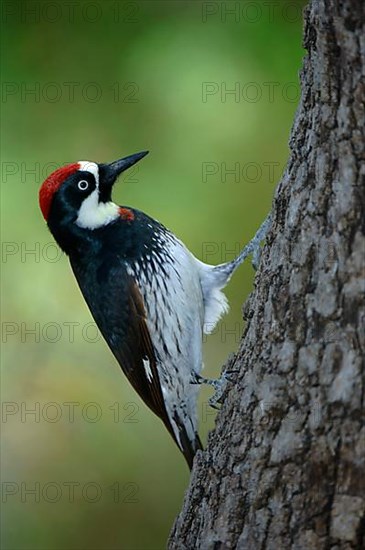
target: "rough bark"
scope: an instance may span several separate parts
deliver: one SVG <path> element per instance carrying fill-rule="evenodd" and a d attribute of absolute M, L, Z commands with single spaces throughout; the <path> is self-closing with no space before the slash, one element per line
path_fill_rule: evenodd
<path fill-rule="evenodd" d="M 362 0 L 314 0 L 305 11 L 304 45 L 307 51 L 301 76 L 302 96 L 290 139 L 290 156 L 286 171 L 276 191 L 273 207 L 273 226 L 264 248 L 261 263 L 255 279 L 255 289 L 243 309 L 247 323 L 240 347 L 230 366 L 240 369 L 236 384 L 230 387 L 205 451 L 197 455 L 182 511 L 176 521 L 170 537 L 169 548 L 178 550 L 230 548 L 249 549 L 345 549 L 365 547 L 365 434 L 363 410 L 364 396 L 364 263 L 365 243 L 363 223 L 364 217 L 364 82 L 360 80 L 364 74 L 364 4 Z"/>

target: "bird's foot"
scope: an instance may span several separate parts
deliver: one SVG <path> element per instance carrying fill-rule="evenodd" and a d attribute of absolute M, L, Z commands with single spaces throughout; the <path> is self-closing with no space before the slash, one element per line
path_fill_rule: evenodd
<path fill-rule="evenodd" d="M 210 379 L 203 377 L 196 373 L 195 372 L 191 380 L 191 384 L 208 384 L 214 388 L 215 392 L 208 402 L 211 407 L 216 409 L 220 409 L 220 405 L 223 403 L 225 394 L 229 383 L 235 383 L 236 376 L 231 376 L 239 373 L 238 369 L 232 369 L 224 371 L 219 379 Z"/>
<path fill-rule="evenodd" d="M 237 368 L 233 370 L 228 370 L 224 371 L 219 379 L 214 380 L 214 386 L 215 392 L 208 402 L 211 407 L 216 409 L 220 409 L 220 405 L 223 403 L 227 390 L 228 385 L 235 383 L 236 379 L 235 375 L 239 372 Z"/>
<path fill-rule="evenodd" d="M 252 254 L 252 265 L 255 270 L 257 270 L 260 261 L 261 255 L 261 247 L 260 243 L 265 239 L 268 232 L 270 228 L 272 223 L 271 214 L 269 214 L 259 228 L 255 235 L 243 249 L 235 262 L 237 266 L 244 261 L 248 255 Z"/>

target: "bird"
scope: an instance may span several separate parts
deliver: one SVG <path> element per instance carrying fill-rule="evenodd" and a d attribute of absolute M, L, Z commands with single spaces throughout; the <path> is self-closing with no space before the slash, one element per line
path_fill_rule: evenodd
<path fill-rule="evenodd" d="M 233 261 L 214 266 L 205 263 L 196 258 L 181 241 L 163 225 L 138 209 L 115 204 L 112 200 L 112 188 L 120 175 L 147 155 L 148 151 L 143 151 L 109 163 L 98 163 L 91 161 L 80 161 L 60 167 L 48 176 L 39 188 L 39 205 L 49 230 L 64 253 L 68 256 L 72 270 L 89 309 L 102 335 L 130 383 L 147 405 L 162 421 L 185 458 L 191 470 L 195 453 L 203 448 L 198 433 L 197 402 L 200 383 L 210 383 L 219 391 L 221 381 L 210 380 L 201 376 L 203 335 L 212 331 L 219 320 L 228 310 L 227 300 L 222 290 L 236 269 L 251 252 L 258 259 L 261 241 L 266 234 L 271 219 L 267 218 L 251 241 Z"/>

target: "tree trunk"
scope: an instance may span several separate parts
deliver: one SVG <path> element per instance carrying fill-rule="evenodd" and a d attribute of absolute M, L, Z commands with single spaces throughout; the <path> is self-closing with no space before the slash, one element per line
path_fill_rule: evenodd
<path fill-rule="evenodd" d="M 182 511 L 175 523 L 168 548 L 179 550 L 231 548 L 248 549 L 339 549 L 364 548 L 365 516 L 365 433 L 363 412 L 364 392 L 364 263 L 365 241 L 362 225 L 364 217 L 364 89 L 364 55 L 360 48 L 365 44 L 363 0 L 314 0 L 305 11 L 304 45 L 308 52 L 301 75 L 302 96 L 290 140 L 291 152 L 286 171 L 276 191 L 273 208 L 273 225 L 267 240 L 255 281 L 255 289 L 243 309 L 247 324 L 239 350 L 230 367 L 239 369 L 237 382 L 230 387 L 205 452 L 198 453 Z"/>

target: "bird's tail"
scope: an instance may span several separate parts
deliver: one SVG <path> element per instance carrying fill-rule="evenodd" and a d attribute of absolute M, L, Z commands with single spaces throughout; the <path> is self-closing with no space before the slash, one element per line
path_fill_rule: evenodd
<path fill-rule="evenodd" d="M 181 449 L 190 470 L 192 469 L 194 456 L 198 450 L 204 450 L 199 436 L 196 432 L 195 437 L 193 441 L 188 438 L 186 431 L 185 430 L 185 435 L 181 434 L 180 440 L 181 444 Z"/>
<path fill-rule="evenodd" d="M 189 431 L 182 418 L 181 419 L 176 412 L 168 423 L 163 420 L 166 426 L 180 450 L 184 456 L 190 470 L 192 469 L 194 456 L 198 450 L 202 450 L 203 447 L 198 434 L 193 428 L 193 425 Z"/>

